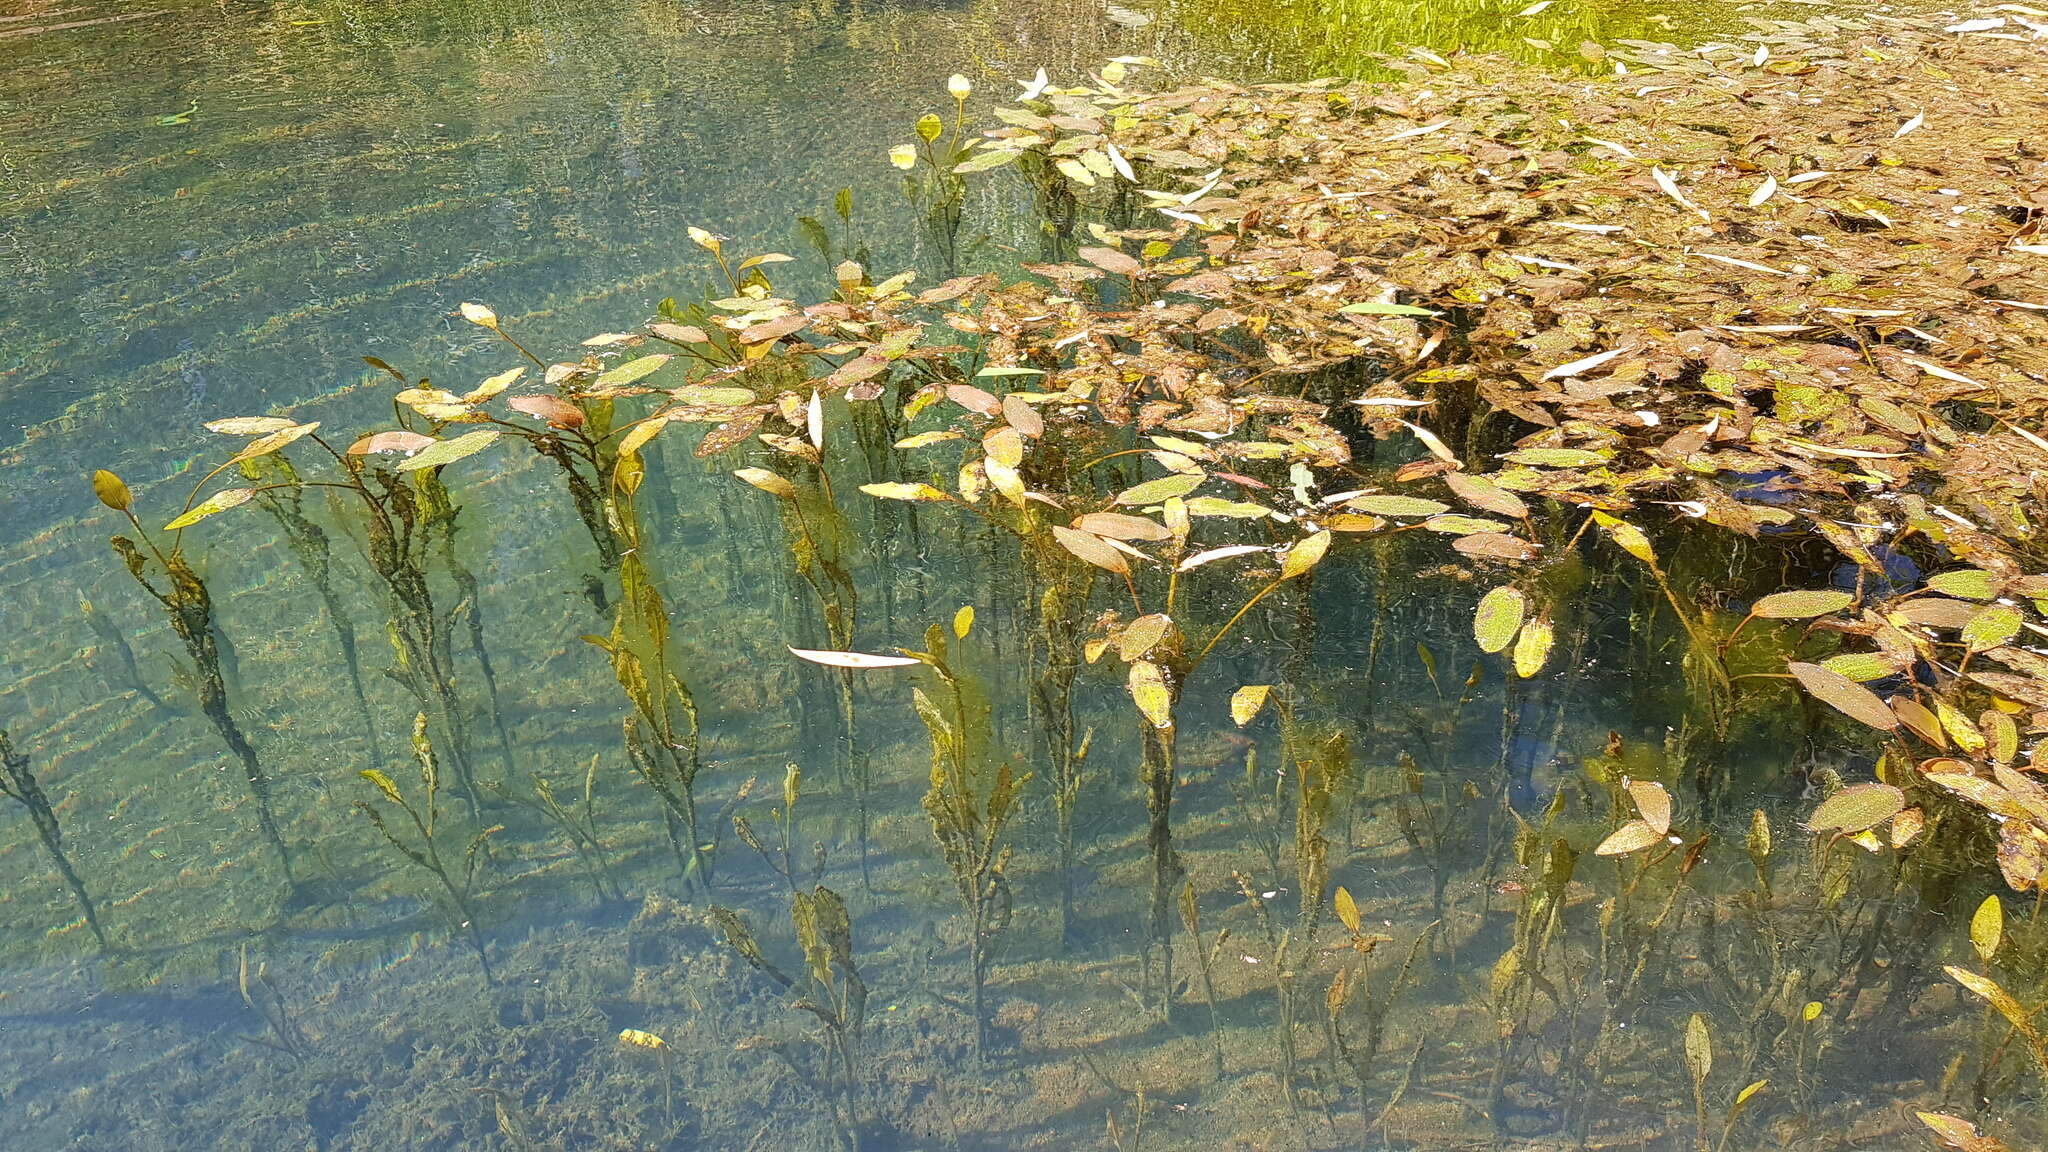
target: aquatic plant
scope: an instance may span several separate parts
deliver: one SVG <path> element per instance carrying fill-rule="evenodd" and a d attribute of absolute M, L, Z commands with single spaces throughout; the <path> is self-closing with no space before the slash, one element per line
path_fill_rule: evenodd
<path fill-rule="evenodd" d="M 237 990 L 244 1004 L 264 1021 L 264 1035 L 243 1035 L 244 1041 L 275 1050 L 295 1059 L 303 1059 L 310 1050 L 310 1044 L 288 1007 L 282 993 L 269 975 L 267 961 L 259 961 L 253 971 L 249 965 L 249 946 L 245 942 L 237 952 Z"/>
<path fill-rule="evenodd" d="M 410 739 L 423 786 L 418 803 L 407 797 L 391 777 L 378 768 L 363 769 L 358 774 L 375 787 L 384 800 L 406 814 L 414 833 L 405 837 L 393 831 L 376 805 L 364 800 L 355 803 L 389 844 L 407 860 L 433 876 L 448 900 L 450 918 L 478 956 L 486 985 L 496 983 L 476 908 L 476 880 L 483 861 L 483 850 L 489 838 L 504 828 L 500 825 L 482 829 L 468 839 L 459 864 L 443 856 L 443 843 L 447 838 L 439 809 L 440 773 L 436 752 L 429 740 L 426 715 L 417 714 Z"/>
<path fill-rule="evenodd" d="M 818 1085 L 829 1106 L 834 1133 L 848 1152 L 858 1152 L 861 1145 L 864 1086 L 869 1075 L 862 1050 L 869 990 L 856 965 L 851 920 L 842 898 L 821 884 L 807 891 L 792 889 L 790 918 L 805 961 L 803 984 L 767 959 L 751 929 L 735 911 L 714 904 L 710 915 L 730 949 L 792 996 L 791 1006 L 815 1017 L 822 1029 L 819 1041 L 821 1067 L 804 1069 L 778 1048 L 773 1050 L 804 1078 Z"/>
<path fill-rule="evenodd" d="M 104 953 L 112 949 L 98 918 L 94 902 L 64 848 L 60 823 L 25 754 L 16 751 L 6 730 L 0 727 L 0 787 L 0 791 L 23 806 L 30 816 L 40 841 L 77 901 L 86 924 Z"/>
<path fill-rule="evenodd" d="M 159 547 L 133 512 L 133 495 L 124 481 L 110 471 L 98 470 L 90 479 L 98 501 L 127 518 L 142 546 L 123 534 L 111 537 L 111 545 L 135 581 L 162 605 L 172 629 L 185 646 L 201 712 L 240 764 L 263 834 L 277 857 L 289 890 L 298 890 L 291 854 L 279 829 L 272 807 L 271 779 L 231 711 L 219 633 L 206 583 L 183 556 L 181 530 L 203 516 L 192 504 L 212 474 L 200 481 L 184 513 L 165 526 L 173 535 L 169 552 Z M 272 429 L 247 445 L 230 464 L 274 452 L 289 442 Z M 252 489 L 227 490 L 236 496 L 215 495 L 208 503 L 228 508 L 255 495 Z M 284 422 L 290 429 L 306 427 Z"/>
<path fill-rule="evenodd" d="M 257 498 L 278 525 L 289 548 L 321 598 L 347 673 L 372 760 L 381 764 L 384 760 L 378 725 L 366 698 L 354 622 L 333 581 L 331 540 L 325 530 L 306 515 L 303 506 L 303 486 L 293 465 L 282 454 L 272 453 L 241 460 L 240 471 L 258 490 Z"/>
<path fill-rule="evenodd" d="M 674 1109 L 673 1092 L 675 1079 L 673 1049 L 664 1038 L 655 1033 L 639 1029 L 628 1028 L 620 1031 L 619 1040 L 622 1045 L 637 1050 L 654 1052 L 660 1059 L 663 1067 L 663 1092 L 664 1120 L 667 1128 L 674 1129 Z"/>
<path fill-rule="evenodd" d="M 593 753 L 586 765 L 583 775 L 580 801 L 567 806 L 558 798 L 554 786 L 547 777 L 536 771 L 529 774 L 533 795 L 530 800 L 506 788 L 491 785 L 490 791 L 504 799 L 529 806 L 562 831 L 586 869 L 599 901 L 624 901 L 625 892 L 612 866 L 597 825 L 596 812 L 596 779 L 601 756 Z"/>

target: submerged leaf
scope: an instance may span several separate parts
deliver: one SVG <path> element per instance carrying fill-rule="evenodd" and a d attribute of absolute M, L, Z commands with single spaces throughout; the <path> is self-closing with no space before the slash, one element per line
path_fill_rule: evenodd
<path fill-rule="evenodd" d="M 1525 679 L 1535 676 L 1544 666 L 1554 642 L 1554 629 L 1547 619 L 1531 620 L 1523 625 L 1514 648 L 1513 660 L 1517 674 Z"/>
<path fill-rule="evenodd" d="M 1139 711 L 1154 727 L 1164 729 L 1173 726 L 1171 695 L 1163 672 L 1159 667 L 1147 661 L 1140 661 L 1131 664 L 1127 682 L 1130 693 Z"/>
<path fill-rule="evenodd" d="M 1271 685 L 1247 685 L 1239 688 L 1233 693 L 1230 703 L 1230 710 L 1233 721 L 1240 728 L 1248 724 L 1264 706 L 1271 692 Z"/>

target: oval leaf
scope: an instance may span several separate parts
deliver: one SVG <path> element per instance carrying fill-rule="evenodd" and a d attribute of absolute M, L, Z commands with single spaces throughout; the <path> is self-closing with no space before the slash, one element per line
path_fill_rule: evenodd
<path fill-rule="evenodd" d="M 1480 601 L 1474 616 L 1473 626 L 1475 638 L 1484 653 L 1498 653 L 1508 648 L 1524 622 L 1527 602 L 1523 593 L 1510 585 L 1491 589 Z"/>
<path fill-rule="evenodd" d="M 256 495 L 257 490 L 253 488 L 232 488 L 219 491 L 164 526 L 166 531 L 176 531 L 218 513 L 245 504 Z"/>
<path fill-rule="evenodd" d="M 1852 718 L 1872 727 L 1887 731 L 1897 729 L 1898 717 L 1870 690 L 1835 671 L 1812 663 L 1794 662 L 1787 667 L 1809 693 Z"/>
<path fill-rule="evenodd" d="M 1880 783 L 1869 783 L 1842 788 L 1822 802 L 1808 819 L 1807 827 L 1814 831 L 1837 830 L 1848 833 L 1860 832 L 1873 827 L 1898 814 L 1905 806 L 1904 794 L 1899 788 Z"/>
<path fill-rule="evenodd" d="M 1781 592 L 1763 597 L 1754 604 L 1751 611 L 1754 616 L 1767 619 L 1809 619 L 1841 610 L 1854 602 L 1854 595 L 1850 592 L 1835 590 L 1807 590 Z"/>
<path fill-rule="evenodd" d="M 397 465 L 397 471 L 406 472 L 441 466 L 460 460 L 483 450 L 502 434 L 498 430 L 480 429 L 451 440 L 438 441 Z"/>

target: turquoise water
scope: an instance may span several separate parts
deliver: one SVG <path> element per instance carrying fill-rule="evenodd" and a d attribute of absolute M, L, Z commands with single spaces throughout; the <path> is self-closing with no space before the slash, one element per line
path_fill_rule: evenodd
<path fill-rule="evenodd" d="M 686 876 L 655 796 L 620 747 L 625 703 L 590 635 L 611 626 L 586 591 L 601 567 L 551 465 L 507 451 L 449 475 L 461 506 L 456 554 L 481 591 L 443 584 L 481 806 L 443 792 L 451 857 L 492 824 L 467 923 L 353 806 L 384 803 L 358 771 L 377 767 L 417 799 L 409 718 L 354 521 L 316 497 L 305 508 L 332 540 L 339 616 L 355 624 L 367 706 L 350 689 L 333 616 L 271 518 L 244 508 L 186 536 L 227 643 L 231 714 L 274 779 L 273 809 L 300 883 L 287 888 L 236 761 L 197 711 L 181 646 L 105 546 L 122 522 L 91 499 L 90 469 L 120 470 L 154 530 L 226 449 L 203 420 L 284 413 L 346 436 L 390 409 L 370 355 L 459 391 L 517 363 L 502 343 L 452 313 L 479 300 L 550 359 L 711 282 L 689 226 L 799 256 L 777 283 L 815 288 L 826 276 L 793 220 L 809 214 L 880 269 L 933 265 L 884 158 L 958 71 L 999 96 L 1040 65 L 1069 76 L 1114 54 L 1155 56 L 1163 73 L 1285 78 L 1359 66 L 1382 44 L 1507 46 L 1564 64 L 1582 37 L 1667 34 L 1650 13 L 1589 8 L 1170 5 L 1138 9 L 1042 2 L 1004 4 L 0 5 L 0 723 L 42 779 L 113 948 L 106 956 L 17 808 L 0 828 L 0 1087 L 13 1148 L 1622 1148 L 1753 1147 L 1921 1147 L 1908 1106 L 1965 1108 L 1978 1097 L 2016 1138 L 2040 1126 L 2032 1070 L 1942 984 L 1941 963 L 1965 963 L 1978 879 L 1897 875 L 1887 858 L 1820 844 L 1794 824 L 1815 773 L 1866 769 L 1863 751 L 1796 709 L 1749 719 L 1728 748 L 1720 800 L 1706 812 L 1665 753 L 1685 700 L 1668 618 L 1595 573 L 1554 675 L 1513 689 L 1469 631 L 1482 580 L 1400 550 L 1360 550 L 1251 614 L 1181 704 L 1173 866 L 1200 914 L 1195 943 L 1175 906 L 1172 984 L 1153 932 L 1140 739 L 1117 668 L 1082 669 L 1065 720 L 1031 689 L 1045 655 L 1010 546 L 952 520 L 847 501 L 857 647 L 887 652 L 975 610 L 955 657 L 989 691 L 995 755 L 1035 774 L 1005 832 L 1008 924 L 990 935 L 986 1051 L 975 1048 L 967 916 L 921 805 L 932 761 L 904 670 L 855 679 L 858 754 L 846 752 L 837 678 L 785 650 L 834 647 L 811 591 L 793 575 L 775 502 L 665 438 L 639 503 L 703 728 L 700 837 L 718 845 Z M 843 966 L 806 1009 L 791 892 L 821 883 L 844 899 L 866 1001 L 849 1073 L 820 1019 L 846 1010 Z M 1607 778 L 1660 778 L 1681 798 L 1675 833 L 1715 836 L 1688 877 L 1582 854 L 1631 814 Z M 969 201 L 969 263 L 999 269 L 1037 251 L 1028 198 L 990 180 Z M 1052 749 L 1086 743 L 1064 859 Z M 707 913 L 732 908 L 795 991 L 744 961 Z M 1697 1013 L 1715 1050 L 1700 1124 L 1682 1037 Z M 1340 774 L 1330 815 L 1302 827 L 1304 763 Z M 1332 874 L 1305 914 L 1295 845 L 1321 836 Z M 1292 711 L 1232 724 L 1232 690 L 1264 682 Z M 859 472 L 845 410 L 830 414 L 834 467 Z M 777 825 L 790 763 L 803 767 L 786 859 Z M 1742 843 L 1755 805 L 1776 833 L 1762 867 Z M 1798 565 L 1765 549 L 1700 563 Z M 1330 903 L 1339 885 L 1358 908 L 1356 941 Z M 576 832 L 534 806 L 545 778 Z M 731 817 L 747 819 L 768 859 L 742 844 Z M 872 776 L 864 848 L 858 776 Z M 487 693 L 472 614 L 497 685 Z"/>

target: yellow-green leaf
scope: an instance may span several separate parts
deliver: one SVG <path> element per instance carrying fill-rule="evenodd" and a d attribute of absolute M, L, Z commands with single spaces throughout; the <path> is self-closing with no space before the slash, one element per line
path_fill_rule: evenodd
<path fill-rule="evenodd" d="M 1367 494 L 1346 502 L 1344 507 L 1357 511 L 1383 516 L 1416 517 L 1434 516 L 1449 511 L 1449 505 L 1429 499 L 1391 494 Z"/>
<path fill-rule="evenodd" d="M 1961 638 L 1971 652 L 1979 652 L 2002 646 L 2017 635 L 2022 626 L 2023 618 L 2015 608 L 2000 604 L 1994 604 L 1975 615 L 1961 631 Z"/>
<path fill-rule="evenodd" d="M 1687 1064 L 1695 1084 L 1704 1084 L 1710 1075 L 1713 1062 L 1711 1036 L 1705 1016 L 1695 1012 L 1688 1020 L 1685 1038 L 1685 1053 Z"/>
<path fill-rule="evenodd" d="M 1297 577 L 1312 569 L 1325 555 L 1333 537 L 1331 532 L 1322 530 L 1301 539 L 1289 548 L 1282 562 L 1280 579 L 1285 580 Z"/>
<path fill-rule="evenodd" d="M 1236 726 L 1243 727 L 1256 717 L 1268 699 L 1271 691 L 1271 685 L 1243 685 L 1233 693 L 1230 703 L 1230 712 Z"/>
<path fill-rule="evenodd" d="M 246 503 L 256 495 L 257 490 L 253 488 L 233 488 L 220 491 L 165 525 L 165 531 L 176 531 L 222 511 L 234 508 Z"/>
<path fill-rule="evenodd" d="M 1970 939 L 1982 965 L 1988 966 L 2002 942 L 2003 924 L 2003 913 L 2001 899 L 1994 893 L 1986 897 L 1980 904 L 1972 918 L 1970 926 Z"/>
<path fill-rule="evenodd" d="M 1121 505 L 1143 505 L 1157 503 L 1171 497 L 1185 496 L 1201 484 L 1205 477 L 1198 474 L 1175 474 L 1140 483 L 1118 494 L 1114 502 Z"/>
<path fill-rule="evenodd" d="M 402 796 L 395 784 L 385 773 L 377 769 L 363 769 L 359 771 L 359 776 L 375 785 L 386 798 L 396 804 L 405 804 Z"/>
<path fill-rule="evenodd" d="M 450 440 L 438 441 L 397 465 L 396 471 L 408 472 L 445 465 L 465 458 L 483 450 L 501 435 L 497 430 L 479 429 Z"/>
<path fill-rule="evenodd" d="M 1527 601 L 1523 593 L 1510 585 L 1491 589 L 1480 601 L 1474 616 L 1474 634 L 1480 648 L 1487 653 L 1497 653 L 1505 650 L 1514 640 L 1525 619 Z"/>
<path fill-rule="evenodd" d="M 1624 551 L 1647 564 L 1655 566 L 1656 560 L 1654 551 L 1646 535 L 1633 523 L 1596 511 L 1593 515 L 1594 519 Z"/>
<path fill-rule="evenodd" d="M 860 491 L 880 499 L 916 501 L 948 501 L 954 499 L 949 494 L 929 484 L 888 482 L 860 485 Z"/>
<path fill-rule="evenodd" d="M 132 506 L 133 499 L 131 491 L 119 476 L 109 470 L 99 469 L 92 474 L 91 481 L 94 493 L 101 503 L 114 510 L 127 512 Z"/>
<path fill-rule="evenodd" d="M 660 368 L 672 358 L 667 354 L 652 354 L 624 362 L 599 375 L 596 380 L 597 385 L 605 387 L 619 387 L 637 382 Z"/>
<path fill-rule="evenodd" d="M 1355 936 L 1362 935 L 1362 919 L 1353 898 L 1346 888 L 1340 885 L 1336 889 L 1334 897 L 1334 907 L 1339 920 L 1350 933 Z"/>
<path fill-rule="evenodd" d="M 1837 830 L 1848 833 L 1862 832 L 1898 814 L 1905 807 L 1905 797 L 1900 789 L 1883 783 L 1867 783 L 1843 788 L 1822 802 L 1808 819 L 1807 827 L 1815 831 Z"/>
<path fill-rule="evenodd" d="M 1990 572 L 1977 569 L 1964 569 L 1937 574 L 1927 579 L 1926 584 L 1929 589 L 1946 595 L 1975 600 L 1989 600 L 1998 594 L 2000 584 Z"/>
<path fill-rule="evenodd" d="M 1051 530 L 1056 541 L 1069 552 L 1090 564 L 1121 575 L 1129 573 L 1129 561 L 1124 555 L 1104 542 L 1102 538 L 1089 533 L 1054 525 Z"/>
<path fill-rule="evenodd" d="M 1633 820 L 1623 825 L 1604 840 L 1594 849 L 1596 855 L 1606 856 L 1625 855 L 1662 842 L 1666 834 L 1642 820 Z"/>
<path fill-rule="evenodd" d="M 794 500 L 797 494 L 795 486 L 785 477 L 766 469 L 755 467 L 737 469 L 733 474 L 744 482 L 783 499 Z"/>
<path fill-rule="evenodd" d="M 459 310 L 464 319 L 473 324 L 489 329 L 496 330 L 499 325 L 498 318 L 490 308 L 478 303 L 465 302 L 460 305 Z"/>
<path fill-rule="evenodd" d="M 220 419 L 206 422 L 203 426 L 213 432 L 231 435 L 264 435 L 295 426 L 298 422 L 287 418 L 277 417 L 241 417 Z"/>
<path fill-rule="evenodd" d="M 2022 1004 L 1992 979 L 1957 966 L 1947 966 L 1943 969 L 1951 978 L 1973 993 L 1989 1002 L 2014 1028 L 2031 1041 L 2038 1041 L 2039 1033 L 2032 1020 L 2032 1016 Z"/>
<path fill-rule="evenodd" d="M 1855 601 L 1852 593 L 1836 590 L 1803 590 L 1776 593 L 1760 598 L 1752 607 L 1752 615 L 1767 619 L 1805 619 L 1817 617 L 1841 610 Z"/>
<path fill-rule="evenodd" d="M 1128 689 L 1140 713 L 1157 728 L 1167 728 L 1173 725 L 1171 696 L 1164 674 L 1159 667 L 1146 660 L 1131 664 L 1128 679 Z"/>
<path fill-rule="evenodd" d="M 1819 665 L 1795 661 L 1788 665 L 1789 670 L 1809 693 L 1852 718 L 1872 727 L 1887 731 L 1897 729 L 1899 718 L 1870 690 L 1837 672 Z"/>
<path fill-rule="evenodd" d="M 1523 625 L 1514 648 L 1513 660 L 1517 674 L 1524 679 L 1535 676 L 1544 666 L 1554 642 L 1554 630 L 1548 619 L 1536 619 Z"/>
<path fill-rule="evenodd" d="M 956 611 L 952 624 L 952 629 L 957 639 L 965 639 L 970 632 L 975 619 L 975 608 L 971 605 L 964 605 Z"/>

